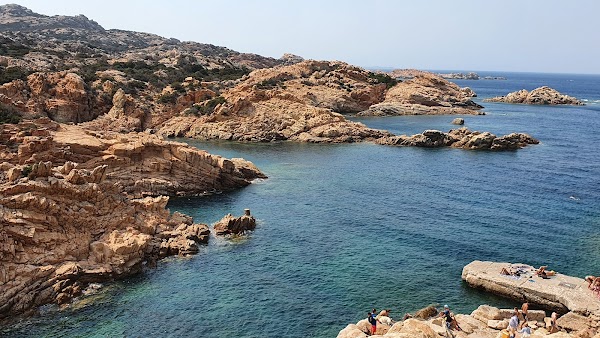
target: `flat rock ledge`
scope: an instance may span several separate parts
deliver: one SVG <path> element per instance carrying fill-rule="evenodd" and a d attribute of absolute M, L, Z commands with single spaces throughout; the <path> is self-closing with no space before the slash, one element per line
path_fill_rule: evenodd
<path fill-rule="evenodd" d="M 586 316 L 592 314 L 600 317 L 600 298 L 587 288 L 587 284 L 583 279 L 566 275 L 559 273 L 547 279 L 543 279 L 535 274 L 535 269 L 529 265 L 498 262 L 480 261 L 473 261 L 463 268 L 462 277 L 470 286 L 481 289 L 521 302 L 526 301 L 537 306 L 563 313 L 571 311 Z M 500 274 L 501 268 L 511 268 L 526 271 L 519 276 L 511 276 Z"/>
<path fill-rule="evenodd" d="M 377 140 L 377 144 L 400 146 L 411 146 L 431 148 L 448 147 L 476 150 L 514 150 L 519 149 L 531 144 L 539 144 L 538 140 L 524 133 L 513 133 L 499 137 L 489 132 L 484 132 L 472 131 L 464 127 L 463 128 L 451 130 L 447 133 L 437 130 L 427 130 L 420 134 L 409 136 L 405 135 L 384 137 Z"/>
<path fill-rule="evenodd" d="M 576 98 L 563 94 L 552 88 L 545 86 L 534 89 L 530 92 L 524 89 L 510 93 L 505 96 L 501 96 L 485 99 L 484 102 L 498 102 L 520 104 L 545 105 L 584 105 L 584 103 Z"/>

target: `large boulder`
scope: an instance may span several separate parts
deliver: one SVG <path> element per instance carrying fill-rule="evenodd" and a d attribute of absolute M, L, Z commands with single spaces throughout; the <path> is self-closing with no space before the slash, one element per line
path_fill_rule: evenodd
<path fill-rule="evenodd" d="M 234 217 L 229 213 L 214 225 L 214 229 L 217 235 L 238 235 L 250 230 L 254 230 L 256 226 L 256 221 L 254 217 L 250 215 L 250 210 L 246 208 L 245 214 L 239 217 Z"/>

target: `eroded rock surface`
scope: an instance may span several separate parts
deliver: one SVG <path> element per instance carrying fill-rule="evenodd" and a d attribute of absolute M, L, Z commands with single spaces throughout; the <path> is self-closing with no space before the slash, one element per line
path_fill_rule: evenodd
<path fill-rule="evenodd" d="M 368 336 L 387 338 L 429 338 L 448 337 L 444 321 L 438 315 L 422 319 L 412 318 L 396 322 L 391 326 L 378 322 L 376 336 L 370 336 L 370 324 L 364 319 L 355 324 L 349 324 L 339 332 L 337 338 L 363 338 Z M 595 315 L 583 316 L 575 314 L 571 312 L 559 317 L 558 322 L 559 331 L 549 335 L 549 327 L 550 319 L 543 310 L 531 309 L 528 312 L 528 324 L 532 330 L 532 337 L 576 338 L 591 337 L 595 338 L 600 336 L 600 317 Z M 513 309 L 501 309 L 486 305 L 481 305 L 470 314 L 454 314 L 461 330 L 453 329 L 451 334 L 458 338 L 500 338 L 502 330 L 507 328 L 509 320 L 513 313 Z M 519 314 L 519 320 L 523 322 L 523 317 Z"/>
<path fill-rule="evenodd" d="M 28 311 L 46 303 L 64 303 L 80 294 L 87 283 L 118 278 L 139 272 L 145 264 L 169 255 L 186 255 L 198 252 L 198 243 L 206 243 L 210 232 L 206 224 L 194 224 L 192 218 L 178 213 L 170 214 L 166 207 L 170 195 L 198 194 L 218 190 L 228 190 L 244 186 L 257 177 L 265 177 L 251 163 L 241 159 L 228 160 L 179 143 L 165 141 L 154 135 L 137 133 L 132 134 L 94 133 L 77 126 L 59 124 L 45 118 L 13 125 L 2 125 L 0 131 L 0 305 L 0 318 Z"/>
<path fill-rule="evenodd" d="M 521 104 L 544 105 L 584 105 L 584 103 L 576 98 L 560 93 L 556 90 L 547 86 L 543 86 L 535 89 L 530 92 L 524 89 L 510 93 L 505 96 L 490 98 L 483 100 L 486 102 L 499 102 Z"/>
<path fill-rule="evenodd" d="M 484 107 L 482 107 L 471 100 L 470 98 L 477 95 L 470 89 L 462 89 L 455 84 L 433 74 L 424 72 L 425 73 L 418 73 L 414 78 L 398 83 L 387 92 L 383 102 L 373 105 L 367 110 L 359 113 L 360 116 L 416 115 L 442 115 L 459 114 L 479 115 L 484 114 L 478 110 Z"/>
<path fill-rule="evenodd" d="M 519 149 L 531 144 L 538 144 L 539 141 L 526 134 L 520 133 L 513 133 L 499 137 L 488 132 L 483 132 L 471 131 L 463 126 L 463 128 L 451 130 L 447 133 L 436 130 L 427 130 L 420 134 L 409 136 L 405 135 L 385 137 L 377 140 L 377 144 L 400 146 L 411 146 L 432 148 L 443 147 L 449 147 L 473 150 L 514 150 Z"/>
<path fill-rule="evenodd" d="M 346 120 L 342 113 L 357 113 L 383 100 L 387 86 L 370 73 L 360 68 L 340 62 L 316 61 L 311 60 L 288 66 L 256 70 L 235 87 L 222 93 L 222 101 L 204 116 L 184 116 L 176 117 L 166 122 L 158 132 L 167 136 L 183 136 L 202 139 L 218 139 L 244 141 L 265 141 L 288 140 L 304 142 L 351 142 L 379 138 L 390 133 L 368 128 L 362 124 Z"/>
<path fill-rule="evenodd" d="M 254 217 L 250 215 L 250 210 L 246 208 L 245 214 L 239 217 L 235 217 L 229 213 L 225 216 L 219 221 L 214 225 L 214 229 L 217 235 L 236 235 L 244 233 L 244 232 L 254 230 L 256 227 L 256 221 Z"/>

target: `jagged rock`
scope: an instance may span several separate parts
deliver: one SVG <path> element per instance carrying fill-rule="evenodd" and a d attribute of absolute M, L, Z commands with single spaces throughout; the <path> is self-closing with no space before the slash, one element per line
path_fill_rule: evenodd
<path fill-rule="evenodd" d="M 254 230 L 256 226 L 256 221 L 253 216 L 250 215 L 250 210 L 246 209 L 245 215 L 236 218 L 229 214 L 225 216 L 213 226 L 217 235 L 228 235 L 233 234 L 235 235 L 243 233 L 250 230 Z"/>
<path fill-rule="evenodd" d="M 450 147 L 475 150 L 513 150 L 525 147 L 530 144 L 538 144 L 539 141 L 526 134 L 514 133 L 500 137 L 498 137 L 488 132 L 483 132 L 471 131 L 466 128 L 459 128 L 461 129 L 451 130 L 447 133 L 435 130 L 428 130 L 420 134 L 409 136 L 404 135 L 379 138 L 376 142 L 379 144 L 401 146 L 412 146 L 433 148 L 436 147 Z"/>
<path fill-rule="evenodd" d="M 290 140 L 304 142 L 351 142 L 377 138 L 390 133 L 368 128 L 362 124 L 346 120 L 342 113 L 355 113 L 366 109 L 370 106 L 383 100 L 386 86 L 363 69 L 340 62 L 316 61 L 310 60 L 283 67 L 256 70 L 236 86 L 222 93 L 223 103 L 215 107 L 213 111 L 204 116 L 180 116 L 167 121 L 158 133 L 167 136 L 184 136 L 202 139 L 221 139 L 243 141 L 264 142 L 282 140 Z"/>
<path fill-rule="evenodd" d="M 248 185 L 252 179 L 262 175 L 254 165 L 242 159 L 228 160 L 218 156 L 214 156 L 181 143 L 167 142 L 154 135 L 142 134 L 122 134 L 90 132 L 79 126 L 60 125 L 46 118 L 13 125 L 5 125 L 0 131 L 0 145 L 3 149 L 0 167 L 12 170 L 8 175 L 0 175 L 0 220 L 0 318 L 26 312 L 38 306 L 49 303 L 64 304 L 80 294 L 87 283 L 123 277 L 140 271 L 144 263 L 151 263 L 167 255 L 187 255 L 197 252 L 199 243 L 208 242 L 209 230 L 207 225 L 193 223 L 192 218 L 178 213 L 170 215 L 166 207 L 169 198 L 160 194 L 174 195 L 179 192 L 198 193 L 214 189 L 225 190 Z M 21 170 L 28 170 L 30 179 L 20 180 Z M 157 184 L 148 186 L 138 182 L 148 182 L 148 178 Z M 30 169 L 23 163 L 32 163 Z"/>
<path fill-rule="evenodd" d="M 457 125 L 464 125 L 465 122 L 463 118 L 456 118 L 452 120 L 452 124 Z"/>
<path fill-rule="evenodd" d="M 524 104 L 543 105 L 584 105 L 584 103 L 573 97 L 559 93 L 555 89 L 545 86 L 534 89 L 530 92 L 524 89 L 510 93 L 505 96 L 501 96 L 492 98 L 485 99 L 484 102 L 498 102 Z"/>
<path fill-rule="evenodd" d="M 8 169 L 7 174 L 7 179 L 9 182 L 13 182 L 20 178 L 22 174 L 22 172 L 21 168 L 15 167 L 11 167 L 13 168 Z"/>
<path fill-rule="evenodd" d="M 557 326 L 561 328 L 565 329 L 570 332 L 571 331 L 588 331 L 593 325 L 592 321 L 589 317 L 578 314 L 573 312 L 569 312 L 557 318 Z"/>
<path fill-rule="evenodd" d="M 428 306 L 428 307 L 421 309 L 416 312 L 414 316 L 415 318 L 424 319 L 428 319 L 437 315 L 438 311 L 436 307 L 434 306 Z"/>
<path fill-rule="evenodd" d="M 52 162 L 48 161 L 47 162 L 43 162 L 35 163 L 32 167 L 30 172 L 28 176 L 29 178 L 34 179 L 40 177 L 47 177 L 51 175 L 52 166 Z"/>

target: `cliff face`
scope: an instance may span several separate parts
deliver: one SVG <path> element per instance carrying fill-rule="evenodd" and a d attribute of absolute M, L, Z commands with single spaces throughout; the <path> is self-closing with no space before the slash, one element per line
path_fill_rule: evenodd
<path fill-rule="evenodd" d="M 290 66 L 256 70 L 246 77 L 236 86 L 223 92 L 221 102 L 209 111 L 202 111 L 192 116 L 180 116 L 166 122 L 160 133 L 169 136 L 183 136 L 204 139 L 219 139 L 249 141 L 291 140 L 310 142 L 350 142 L 378 138 L 389 133 L 367 128 L 361 124 L 347 121 L 341 113 L 356 113 L 384 99 L 386 84 L 365 70 L 340 62 L 314 61 L 304 61 Z"/>
<path fill-rule="evenodd" d="M 165 208 L 169 195 L 200 194 L 217 190 L 228 190 L 248 185 L 252 179 L 265 176 L 249 162 L 239 159 L 228 160 L 188 146 L 182 143 L 167 142 L 154 135 L 137 134 L 94 133 L 77 126 L 62 125 L 46 118 L 14 125 L 3 125 L 0 134 L 0 168 L 0 285 L 0 318 L 22 312 L 49 302 L 63 303 L 80 294 L 87 283 L 116 278 L 138 272 L 144 264 L 168 255 L 193 253 L 197 251 L 197 243 L 207 242 L 209 231 L 207 225 L 193 224 L 192 218 L 179 214 L 171 214 Z"/>

